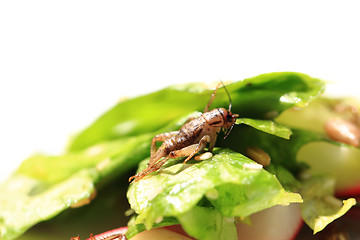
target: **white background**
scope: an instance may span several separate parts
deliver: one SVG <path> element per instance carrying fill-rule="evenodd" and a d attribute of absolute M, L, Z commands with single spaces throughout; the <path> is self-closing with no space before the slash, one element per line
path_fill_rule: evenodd
<path fill-rule="evenodd" d="M 360 57 L 360 15 L 357 1 L 183 1 L 39 1 L 0 1 L 0 181 L 13 171 L 22 160 L 35 152 L 59 153 L 64 149 L 69 136 L 84 128 L 116 102 L 121 96 L 132 96 L 153 91 L 173 83 L 197 81 L 237 80 L 263 73 L 277 71 L 297 71 L 334 82 L 341 82 L 340 86 L 330 85 L 330 93 L 360 95 L 357 83 L 360 79 L 359 69 Z"/>

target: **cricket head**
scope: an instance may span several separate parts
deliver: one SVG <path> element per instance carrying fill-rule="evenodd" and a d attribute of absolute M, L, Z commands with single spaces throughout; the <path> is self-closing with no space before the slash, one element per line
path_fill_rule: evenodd
<path fill-rule="evenodd" d="M 238 114 L 233 114 L 231 111 L 232 104 L 229 92 L 223 82 L 219 82 L 222 84 L 225 91 L 228 97 L 229 101 L 229 109 L 221 108 L 214 109 L 209 112 L 207 112 L 208 107 L 209 107 L 213 100 L 216 92 L 219 86 L 216 88 L 210 99 L 208 104 L 205 109 L 204 117 L 209 125 L 213 127 L 220 128 L 225 131 L 225 135 L 224 139 L 228 136 L 234 125 L 236 121 L 236 118 L 240 117 L 239 116 Z"/>
<path fill-rule="evenodd" d="M 236 121 L 236 120 L 239 116 L 238 114 L 234 114 L 229 110 L 224 109 L 226 108 L 220 108 L 218 109 L 221 114 L 223 119 L 223 123 L 222 127 L 225 132 L 225 136 L 224 139 L 228 136 L 234 125 Z"/>

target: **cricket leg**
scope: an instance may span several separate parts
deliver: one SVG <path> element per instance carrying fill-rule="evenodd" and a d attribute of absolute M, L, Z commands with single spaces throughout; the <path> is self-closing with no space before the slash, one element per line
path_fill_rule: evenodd
<path fill-rule="evenodd" d="M 194 144 L 183 148 L 179 150 L 175 150 L 169 153 L 165 158 L 158 162 L 153 165 L 155 166 L 151 167 L 156 170 L 160 169 L 161 166 L 170 158 L 186 157 L 190 155 L 195 151 L 197 151 L 197 150 L 199 146 L 199 144 Z M 163 172 L 166 172 L 166 170 L 163 170 Z M 201 149 L 202 150 L 198 150 L 199 151 L 203 150 Z M 206 147 L 206 144 L 205 145 Z"/>
<path fill-rule="evenodd" d="M 178 134 L 179 134 L 179 131 L 171 131 L 173 132 L 164 133 L 156 135 L 152 140 L 151 149 L 151 156 L 153 156 L 155 154 L 156 150 L 156 142 L 165 141 L 165 140 Z"/>
<path fill-rule="evenodd" d="M 214 138 L 213 136 L 213 138 L 209 145 L 208 152 L 212 152 L 213 149 L 215 145 L 217 137 L 217 136 L 216 134 Z"/>
<path fill-rule="evenodd" d="M 196 152 L 198 147 L 199 147 L 199 144 L 194 144 L 183 148 L 182 149 L 173 151 L 169 153 L 169 156 L 172 158 L 182 157 L 186 157 L 190 156 L 193 152 Z M 187 165 L 183 164 L 178 170 L 177 173 L 181 172 L 185 167 Z M 200 149 L 199 151 L 201 151 Z"/>
<path fill-rule="evenodd" d="M 153 159 L 156 152 L 157 151 L 156 146 L 156 142 L 162 142 L 169 138 L 177 135 L 178 133 L 179 135 L 179 131 L 174 131 L 166 133 L 156 135 L 152 140 L 150 152 L 151 154 L 151 159 Z M 150 160 L 148 164 L 149 165 L 154 161 Z"/>
<path fill-rule="evenodd" d="M 201 151 L 206 147 L 207 143 L 211 142 L 210 136 L 208 135 L 204 135 L 206 136 L 203 136 L 198 144 L 194 144 L 183 148 L 179 150 L 176 150 L 171 152 L 165 157 L 161 160 L 157 162 L 158 158 L 154 158 L 153 161 L 157 163 L 148 164 L 148 167 L 136 175 L 129 178 L 129 183 L 132 179 L 136 179 L 133 181 L 138 181 L 144 177 L 152 172 L 156 171 L 161 168 L 161 167 L 169 158 L 173 158 L 189 156 L 184 160 L 184 164 L 188 161 L 197 153 Z"/>
<path fill-rule="evenodd" d="M 195 154 L 203 150 L 210 141 L 211 143 L 211 139 L 209 135 L 204 135 L 201 139 L 199 143 L 198 144 L 197 148 L 184 160 L 183 164 L 187 164 L 185 163 L 190 160 Z"/>
<path fill-rule="evenodd" d="M 169 153 L 169 156 L 172 158 L 182 157 L 187 156 L 183 163 L 185 164 L 188 161 L 197 153 L 203 150 L 210 141 L 210 136 L 208 135 L 204 135 L 206 136 L 203 136 L 198 144 L 194 144 L 183 148 L 179 150 L 173 151 Z"/>
<path fill-rule="evenodd" d="M 131 182 L 133 178 L 135 183 L 136 182 L 140 180 L 146 176 L 147 175 L 153 172 L 158 170 L 170 157 L 171 156 L 167 156 L 160 161 L 153 165 L 149 166 L 145 169 L 139 173 L 129 178 L 129 182 Z"/>

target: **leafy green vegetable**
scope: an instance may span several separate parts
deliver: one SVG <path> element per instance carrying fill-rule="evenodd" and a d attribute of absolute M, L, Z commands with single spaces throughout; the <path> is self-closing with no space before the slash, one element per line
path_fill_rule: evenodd
<path fill-rule="evenodd" d="M 169 87 L 154 93 L 123 101 L 112 108 L 72 140 L 68 153 L 58 156 L 35 155 L 26 160 L 11 178 L 0 186 L 0 239 L 13 239 L 38 222 L 49 219 L 78 202 L 88 198 L 92 193 L 135 166 L 142 160 L 149 156 L 149 150 L 151 139 L 155 134 L 178 129 L 190 113 L 203 110 L 213 90 L 209 90 L 203 84 L 190 84 Z M 227 147 L 233 144 L 243 144 L 242 140 L 243 136 L 235 133 L 245 133 L 244 139 L 252 139 L 247 134 L 256 131 L 259 136 L 259 141 L 270 154 L 278 165 L 273 171 L 287 190 L 296 189 L 296 181 L 291 180 L 293 169 L 300 169 L 293 156 L 276 150 L 265 142 L 275 139 L 280 139 L 276 146 L 288 141 L 277 137 L 288 138 L 292 131 L 283 126 L 263 119 L 272 119 L 287 108 L 303 106 L 323 92 L 324 85 L 321 81 L 300 73 L 283 72 L 265 74 L 227 85 L 232 101 L 232 111 L 243 117 L 242 122 L 251 126 L 236 126 L 226 141 L 219 140 L 219 145 Z M 194 165 L 176 175 L 182 176 L 191 169 L 200 174 L 201 182 L 196 175 L 190 182 L 188 195 L 193 207 L 185 207 L 178 212 L 177 219 L 185 219 L 193 211 L 208 212 L 213 215 L 223 214 L 244 216 L 273 205 L 299 200 L 298 196 L 285 191 L 274 175 L 264 170 L 256 171 L 245 178 L 247 170 L 241 168 L 243 162 L 250 161 L 239 153 L 226 151 L 213 158 L 217 161 L 208 161 Z M 234 200 L 230 209 L 222 209 L 222 194 L 216 199 L 210 199 L 217 193 L 228 193 L 224 183 L 239 185 L 237 191 L 250 199 Z M 269 182 L 270 194 L 265 197 L 273 199 L 265 204 L 257 204 L 264 196 L 257 194 L 240 185 L 250 179 L 250 184 Z M 157 215 L 165 216 L 169 210 L 171 216 L 174 207 L 164 210 L 163 202 L 159 201 L 160 213 L 149 211 L 150 217 L 145 222 L 148 227 L 157 221 Z M 225 91 L 218 89 L 212 108 L 229 106 L 229 100 Z M 195 210 L 204 198 L 216 207 L 216 212 L 205 210 Z M 232 174 L 238 172 L 245 176 L 225 180 L 224 174 Z M 175 178 L 167 184 L 181 185 L 181 179 Z M 232 155 L 228 163 L 221 163 L 221 159 Z M 136 220 L 140 222 L 145 213 L 141 213 Z M 248 204 L 249 209 L 245 211 L 240 206 Z M 194 195 L 195 187 L 203 190 Z M 230 139 L 234 132 L 238 139 Z M 213 187 L 205 187 L 206 183 L 212 183 Z M 217 171 L 215 167 L 223 169 L 224 173 Z M 234 165 L 236 170 L 231 170 L 231 166 L 226 164 Z M 261 133 L 251 127 L 267 132 Z M 291 147 L 295 153 L 298 147 Z M 184 188 L 184 197 L 188 188 Z M 229 226 L 223 222 L 223 228 Z M 236 150 L 243 147 L 232 147 Z M 172 168 L 180 167 L 175 164 Z M 21 220 L 14 222 L 16 218 Z M 279 148 L 284 151 L 285 147 Z M 285 198 L 281 201 L 280 196 Z"/>
<path fill-rule="evenodd" d="M 246 217 L 263 209 L 279 204 L 285 205 L 294 202 L 302 202 L 301 196 L 295 193 L 286 192 L 274 175 L 270 174 L 263 169 L 247 169 L 246 164 L 258 164 L 238 153 L 227 150 L 222 150 L 211 159 L 198 163 L 192 165 L 188 164 L 185 169 L 182 169 L 183 163 L 175 164 L 167 167 L 165 172 L 152 174 L 151 176 L 131 184 L 128 191 L 128 197 L 131 207 L 139 215 L 135 218 L 137 224 L 143 223 L 149 229 L 158 221 L 163 217 L 170 216 L 176 217 L 181 222 L 180 216 L 192 215 L 191 211 L 208 213 L 206 210 L 192 210 L 202 198 L 206 198 L 222 216 L 229 218 L 237 216 L 242 217 Z M 209 212 L 210 216 L 197 216 L 207 222 L 201 222 L 201 224 L 212 225 L 211 221 L 218 221 L 211 218 L 213 214 L 217 215 L 217 212 Z M 189 225 L 188 228 L 194 227 L 187 233 L 196 233 L 195 237 L 206 236 L 206 232 L 199 233 L 200 229 L 195 225 Z M 216 236 L 222 236 L 222 226 L 217 228 Z M 144 162 L 141 167 L 146 167 Z"/>
<path fill-rule="evenodd" d="M 335 181 L 326 177 L 315 177 L 306 181 L 302 187 L 301 194 L 304 198 L 304 202 L 301 206 L 303 219 L 313 230 L 314 234 L 322 230 L 331 222 L 345 214 L 356 202 L 354 198 L 350 198 L 346 200 L 342 201 L 333 197 L 335 184 Z"/>
<path fill-rule="evenodd" d="M 120 174 L 135 166 L 136 162 L 148 155 L 149 142 L 151 141 L 151 135 L 143 135 L 139 136 L 98 145 L 84 151 L 75 154 L 71 153 L 55 157 L 48 157 L 41 155 L 36 155 L 26 160 L 12 177 L 0 186 L 0 230 L 1 239 L 11 239 L 19 235 L 38 222 L 49 219 L 80 201 L 89 198 L 94 191 L 96 184 L 114 178 L 115 171 Z M 131 154 L 136 150 L 137 154 Z"/>
<path fill-rule="evenodd" d="M 38 240 L 43 239 L 60 240 L 69 239 L 72 237 L 80 236 L 81 240 L 89 238 L 90 234 L 97 234 L 127 225 L 130 217 L 123 214 L 130 209 L 126 198 L 127 184 L 125 184 L 128 180 L 130 172 L 113 181 L 108 183 L 104 186 L 96 189 L 96 197 L 90 202 L 92 203 L 76 208 L 70 208 L 64 211 L 55 217 L 49 220 L 40 223 L 31 228 L 18 238 L 15 239 L 20 240 Z"/>
<path fill-rule="evenodd" d="M 94 171 L 82 171 L 60 183 L 55 185 L 51 188 L 40 193 L 34 194 L 32 191 L 38 187 L 40 183 L 33 179 L 22 176 L 16 175 L 7 181 L 0 189 L 1 193 L 0 198 L 0 233 L 1 239 L 12 239 L 20 235 L 35 223 L 51 218 L 72 205 L 90 197 L 94 190 L 93 180 L 97 177 L 97 173 Z"/>

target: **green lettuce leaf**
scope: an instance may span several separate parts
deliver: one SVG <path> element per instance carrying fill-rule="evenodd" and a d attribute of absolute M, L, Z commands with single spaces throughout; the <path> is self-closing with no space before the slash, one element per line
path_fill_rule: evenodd
<path fill-rule="evenodd" d="M 297 179 L 296 179 L 294 175 L 284 167 L 281 165 L 274 163 L 271 164 L 265 168 L 266 170 L 275 175 L 280 182 L 284 188 L 286 190 L 290 192 L 298 192 L 301 186 L 301 182 Z"/>
<path fill-rule="evenodd" d="M 112 108 L 72 140 L 67 153 L 57 156 L 48 156 L 37 154 L 24 161 L 11 178 L 0 186 L 0 239 L 11 239 L 21 234 L 36 223 L 49 219 L 78 202 L 88 198 L 96 189 L 100 188 L 131 169 L 148 156 L 151 140 L 155 134 L 178 129 L 191 112 L 203 110 L 210 96 L 213 91 L 200 84 L 190 84 L 169 87 L 154 93 L 123 101 Z M 324 85 L 322 81 L 310 77 L 304 74 L 287 72 L 289 73 L 274 73 L 266 74 L 227 85 L 232 100 L 233 112 L 247 118 L 268 119 L 291 107 L 304 105 L 316 97 L 323 91 Z M 212 108 L 229 106 L 229 100 L 225 91 L 218 89 Z M 87 186 L 82 188 L 78 195 L 72 195 L 60 189 L 72 186 Z M 28 209 L 33 208 L 30 213 L 40 209 L 41 214 L 28 215 L 23 209 Z M 52 200 L 46 208 L 41 203 L 47 199 Z M 15 224 L 13 216 L 23 219 Z M 19 186 L 13 191 L 7 191 L 14 185 Z M 286 136 L 276 131 L 269 133 Z M 59 189 L 59 186 L 68 186 Z"/>
<path fill-rule="evenodd" d="M 215 236 L 223 236 L 222 230 L 227 229 L 227 223 L 222 218 L 242 217 L 246 217 L 254 213 L 278 204 L 286 205 L 293 202 L 302 202 L 301 196 L 296 193 L 292 193 L 285 191 L 275 176 L 261 168 L 252 169 L 247 168 L 247 165 L 258 167 L 260 165 L 240 154 L 229 150 L 222 150 L 217 152 L 211 159 L 194 164 L 169 163 L 165 169 L 130 185 L 127 195 L 132 209 L 138 214 L 136 218 L 136 224 L 144 224 L 148 230 L 164 217 L 176 217 L 181 222 L 186 220 L 186 216 L 195 214 L 188 211 L 204 212 L 205 216 L 198 216 L 205 221 L 200 223 L 211 226 L 213 221 L 219 221 L 226 226 L 219 226 L 213 230 L 216 231 Z M 209 239 L 201 237 L 206 235 L 206 228 L 197 229 L 197 225 L 189 224 L 185 227 L 189 234 L 197 234 L 193 236 L 202 239 Z M 204 197 L 216 211 L 215 212 L 198 209 L 193 209 Z M 213 215 L 217 216 L 218 211 L 221 215 L 220 220 L 211 219 Z M 145 161 L 139 170 L 145 167 L 146 163 Z"/>
<path fill-rule="evenodd" d="M 125 212 L 129 212 L 129 205 L 126 198 L 127 184 L 123 184 L 128 181 L 129 175 L 125 173 L 122 177 L 106 184 L 107 185 L 100 188 L 96 188 L 96 197 L 90 202 L 92 203 L 76 208 L 70 208 L 65 210 L 55 217 L 49 220 L 37 224 L 31 228 L 22 235 L 15 239 L 20 240 L 38 240 L 43 239 L 60 240 L 69 239 L 73 237 L 79 236 L 81 240 L 88 239 L 91 234 L 97 234 L 111 230 L 122 226 L 126 226 L 131 216 L 124 215 Z"/>
<path fill-rule="evenodd" d="M 286 139 L 289 139 L 292 133 L 291 129 L 290 128 L 280 124 L 273 122 L 275 121 L 266 120 L 262 120 L 247 118 L 238 118 L 236 121 L 237 124 L 245 124 L 250 126 L 256 129 L 272 135 Z"/>
<path fill-rule="evenodd" d="M 81 152 L 66 154 L 62 156 L 52 156 L 36 155 L 24 161 L 20 167 L 12 177 L 0 185 L 0 239 L 12 239 L 18 236 L 37 223 L 51 218 L 65 210 L 84 200 L 88 200 L 98 184 L 111 180 L 115 173 L 120 174 L 136 166 L 136 163 L 148 155 L 148 150 L 151 139 L 151 135 L 142 135 L 126 139 L 121 139 L 115 142 L 103 143 Z M 137 154 L 132 154 L 135 150 Z"/>
<path fill-rule="evenodd" d="M 334 197 L 334 193 L 335 183 L 334 179 L 318 176 L 319 177 L 314 177 L 304 182 L 301 192 L 302 197 L 303 195 L 304 202 L 301 206 L 303 219 L 313 230 L 314 234 L 324 229 L 331 222 L 345 214 L 350 208 L 356 204 L 356 200 L 352 198 L 342 201 Z"/>
<path fill-rule="evenodd" d="M 45 191 L 36 194 L 32 192 L 40 184 L 36 180 L 19 175 L 16 175 L 9 179 L 0 189 L 0 235 L 1 239 L 12 239 L 18 236 L 24 232 L 30 227 L 36 223 L 50 218 L 56 215 L 62 211 L 83 200 L 89 199 L 94 190 L 93 179 L 97 177 L 97 173 L 93 171 L 82 171 L 62 182 L 53 186 Z"/>

